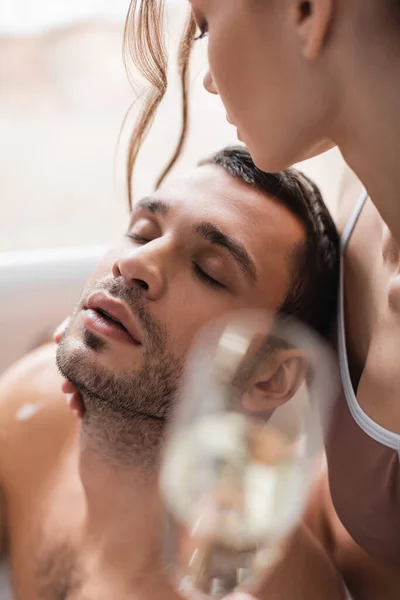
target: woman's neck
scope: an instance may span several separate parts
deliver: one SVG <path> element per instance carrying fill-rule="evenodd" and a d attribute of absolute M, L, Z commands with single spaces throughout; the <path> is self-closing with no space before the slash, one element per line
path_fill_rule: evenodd
<path fill-rule="evenodd" d="M 365 56 L 353 61 L 349 71 L 348 81 L 344 88 L 345 101 L 342 106 L 332 137 L 338 144 L 346 161 L 364 185 L 380 214 L 390 230 L 397 244 L 400 245 L 400 60 L 395 52 L 383 54 L 376 52 L 371 57 L 366 49 Z"/>

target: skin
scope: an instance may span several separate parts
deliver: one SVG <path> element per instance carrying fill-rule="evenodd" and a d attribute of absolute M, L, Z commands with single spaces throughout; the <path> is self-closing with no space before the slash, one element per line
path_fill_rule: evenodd
<path fill-rule="evenodd" d="M 257 165 L 264 170 L 278 170 L 313 155 L 331 144 L 338 145 L 346 161 L 369 192 L 371 201 L 362 214 L 345 256 L 346 292 L 346 325 L 351 374 L 354 381 L 360 380 L 357 392 L 358 402 L 366 413 L 378 423 L 400 434 L 398 399 L 399 381 L 397 359 L 398 349 L 400 209 L 400 171 L 398 167 L 400 128 L 398 101 L 400 90 L 400 52 L 399 19 L 394 17 L 395 3 L 372 0 L 312 0 L 306 3 L 295 0 L 266 1 L 236 0 L 226 3 L 215 0 L 190 0 L 194 16 L 200 28 L 208 28 L 209 68 L 204 83 L 209 93 L 219 93 L 232 123 L 238 128 L 238 135 L 248 146 Z M 339 563 L 344 573 L 351 571 L 352 590 L 356 598 L 391 598 L 400 585 L 389 566 L 376 563 L 369 556 L 366 564 L 353 542 L 335 527 L 341 545 L 352 544 L 353 552 L 342 552 Z M 348 176 L 338 218 L 338 227 L 342 229 L 354 206 L 360 185 Z"/>
<path fill-rule="evenodd" d="M 87 289 L 90 293 L 95 283 L 111 276 L 121 277 L 125 285 L 131 285 L 132 280 L 144 281 L 149 288 L 142 293 L 149 308 L 149 316 L 168 331 L 170 351 L 177 357 L 184 356 L 195 334 L 202 325 L 231 311 L 243 308 L 274 308 L 282 304 L 289 286 L 290 274 L 288 270 L 288 239 L 305 239 L 301 224 L 279 203 L 269 203 L 268 226 L 261 236 L 257 233 L 260 213 L 266 209 L 265 196 L 255 190 L 241 196 L 242 184 L 235 181 L 221 169 L 209 165 L 197 169 L 167 187 L 168 212 L 164 215 L 161 211 L 153 214 L 146 207 L 134 209 L 128 233 L 136 239 L 125 236 L 107 256 L 88 282 Z M 193 234 L 192 229 L 202 221 L 211 222 L 222 231 L 235 232 L 234 237 L 246 250 L 257 269 L 257 283 L 253 283 L 228 251 Z M 117 375 L 131 369 L 133 364 L 137 370 L 143 365 L 144 347 L 106 347 L 96 359 L 103 367 Z M 83 312 L 78 310 L 69 331 L 69 345 L 80 347 Z M 209 276 L 219 283 L 221 287 L 214 287 L 202 279 L 193 268 L 193 260 Z M 218 194 L 218 202 L 209 202 L 210 188 Z M 163 187 L 153 197 L 165 201 Z M 80 309 L 89 293 L 84 292 Z M 185 201 L 189 194 L 190 202 Z"/>
<path fill-rule="evenodd" d="M 397 192 L 400 181 L 397 160 L 400 125 L 398 116 L 399 26 L 389 8 L 389 3 L 372 0 L 312 0 L 306 3 L 295 0 L 260 2 L 256 0 L 234 0 L 228 4 L 212 0 L 190 0 L 194 16 L 200 28 L 208 27 L 209 74 L 205 78 L 206 88 L 212 93 L 219 93 L 224 104 L 230 121 L 238 128 L 239 137 L 246 143 L 257 165 L 265 171 L 277 171 L 335 144 L 339 146 L 347 162 L 367 188 L 378 210 L 398 242 L 400 238 L 400 205 Z"/>
<path fill-rule="evenodd" d="M 346 271 L 345 290 L 348 354 L 351 373 L 355 380 L 359 380 L 357 397 L 365 412 L 378 423 L 389 430 L 400 431 L 398 396 L 400 377 L 396 358 L 399 336 L 399 294 L 393 282 L 399 263 L 399 251 L 392 235 L 370 199 L 360 216 L 346 253 Z M 308 516 L 310 526 L 333 556 L 345 579 L 349 589 L 357 600 L 373 600 L 378 597 L 383 600 L 391 600 L 397 597 L 400 586 L 400 575 L 398 567 L 376 559 L 371 556 L 353 540 L 340 521 L 331 500 L 327 475 L 324 475 L 318 485 Z M 339 227 L 343 228 L 363 187 L 352 172 L 348 171 L 345 177 L 338 214 Z"/>
<path fill-rule="evenodd" d="M 29 355 L 5 374 L 0 381 L 0 397 L 2 405 L 0 436 L 0 480 L 6 503 L 5 526 L 16 594 L 22 600 L 55 598 L 54 581 L 70 580 L 72 566 L 78 588 L 67 597 L 103 600 L 110 598 L 128 599 L 180 600 L 164 571 L 161 549 L 162 504 L 158 494 L 158 444 L 142 453 L 136 448 L 131 463 L 120 461 L 112 453 L 112 421 L 108 421 L 110 440 L 103 436 L 101 449 L 92 442 L 102 428 L 102 422 L 92 420 L 89 407 L 82 422 L 66 407 L 60 387 L 62 379 L 54 364 L 55 347 L 47 346 Z M 231 178 L 218 167 L 201 167 L 159 190 L 156 195 L 171 206 L 167 214 L 140 213 L 133 220 L 128 231 L 152 241 L 123 239 L 99 265 L 79 303 L 68 334 L 71 351 L 82 352 L 81 358 L 90 369 L 97 366 L 120 373 L 129 366 L 132 374 L 143 364 L 146 341 L 140 346 L 105 337 L 105 344 L 96 350 L 83 345 L 82 307 L 92 285 L 110 277 L 123 278 L 128 286 L 140 284 L 150 316 L 168 325 L 170 349 L 183 356 L 197 329 L 211 318 L 243 306 L 268 307 L 273 313 L 284 298 L 289 281 L 288 248 L 304 239 L 304 229 L 286 209 L 264 195 Z M 322 548 L 304 524 L 294 534 L 285 557 L 260 591 L 262 597 L 281 600 L 294 597 L 302 588 L 309 599 L 340 600 L 342 594 L 337 575 Z M 204 242 L 190 227 L 206 217 L 244 245 L 254 261 L 258 276 L 257 284 L 250 283 L 223 249 Z M 224 281 L 228 289 L 211 287 L 193 273 L 193 257 L 212 275 Z M 31 419 L 23 422 L 15 420 L 16 412 L 28 402 L 40 408 Z M 132 418 L 129 425 L 138 437 L 149 431 L 147 422 Z M 264 224 L 261 232 L 259 223 L 271 223 L 266 234 Z"/>
<path fill-rule="evenodd" d="M 322 543 L 329 556 L 333 556 L 335 563 L 340 570 L 352 597 L 357 600 L 374 600 L 378 598 L 384 600 L 395 600 L 398 596 L 400 581 L 397 567 L 375 559 L 362 549 L 352 538 L 342 524 L 336 512 L 331 499 L 327 475 L 325 474 L 318 483 L 312 497 L 312 501 L 307 512 L 306 521 L 310 529 Z"/>

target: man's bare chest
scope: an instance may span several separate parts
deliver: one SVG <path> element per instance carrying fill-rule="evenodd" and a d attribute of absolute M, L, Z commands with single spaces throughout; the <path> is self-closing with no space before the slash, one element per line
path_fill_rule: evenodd
<path fill-rule="evenodd" d="M 120 574 L 108 569 L 99 561 L 95 546 L 91 546 L 85 539 L 81 523 L 70 518 L 62 523 L 61 519 L 54 522 L 55 512 L 34 526 L 31 531 L 27 530 L 25 535 L 14 549 L 11 565 L 17 600 L 108 600 L 116 597 L 120 600 L 130 597 L 122 591 L 123 579 Z"/>
<path fill-rule="evenodd" d="M 32 491 L 21 503 L 11 501 L 11 509 L 9 517 L 10 561 L 13 581 L 17 598 L 23 600 L 74 600 L 80 597 L 75 595 L 82 589 L 86 577 L 82 547 L 82 542 L 84 515 L 83 491 L 69 480 L 60 486 L 56 477 L 53 486 L 38 486 L 36 494 Z"/>
<path fill-rule="evenodd" d="M 87 520 L 85 496 L 79 478 L 70 478 L 66 476 L 60 478 L 45 494 L 39 493 L 37 498 L 26 498 L 25 502 L 18 505 L 14 503 L 14 509 L 10 523 L 10 561 L 16 600 L 115 600 L 131 600 L 135 589 L 129 569 L 124 570 L 116 562 L 103 555 L 99 543 L 87 534 L 86 524 Z M 150 593 L 143 596 L 152 600 L 176 597 L 173 591 L 167 596 L 168 584 L 158 571 L 148 574 Z M 138 587 L 143 588 L 143 581 Z M 140 597 L 139 590 L 135 597 Z"/>

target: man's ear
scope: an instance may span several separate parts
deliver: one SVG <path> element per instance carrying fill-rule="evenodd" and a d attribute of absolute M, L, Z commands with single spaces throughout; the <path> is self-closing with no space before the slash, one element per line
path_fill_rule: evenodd
<path fill-rule="evenodd" d="M 331 23 L 333 19 L 335 4 L 336 0 L 293 0 L 294 23 L 296 28 L 298 37 L 301 43 L 302 51 L 305 58 L 312 60 L 317 58 L 322 50 L 329 33 Z"/>
<path fill-rule="evenodd" d="M 267 413 L 274 410 L 288 401 L 294 396 L 305 379 L 308 369 L 308 363 L 305 352 L 303 350 L 291 348 L 277 350 L 269 357 L 265 361 L 241 398 L 242 409 L 250 413 Z"/>

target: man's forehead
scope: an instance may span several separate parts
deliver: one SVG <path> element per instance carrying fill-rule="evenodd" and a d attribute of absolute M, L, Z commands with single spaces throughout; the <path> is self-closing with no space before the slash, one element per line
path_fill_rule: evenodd
<path fill-rule="evenodd" d="M 259 216 L 261 211 L 266 213 L 269 197 L 229 174 L 221 167 L 213 165 L 203 165 L 186 173 L 170 179 L 157 190 L 143 201 L 143 199 L 134 204 L 133 209 L 134 211 L 141 207 L 144 203 L 149 204 L 152 198 L 156 202 L 163 202 L 165 207 L 183 209 L 187 208 L 193 216 L 197 213 L 203 217 L 206 210 L 209 215 L 216 213 L 223 214 L 227 216 L 240 213 L 242 217 L 251 214 Z"/>

